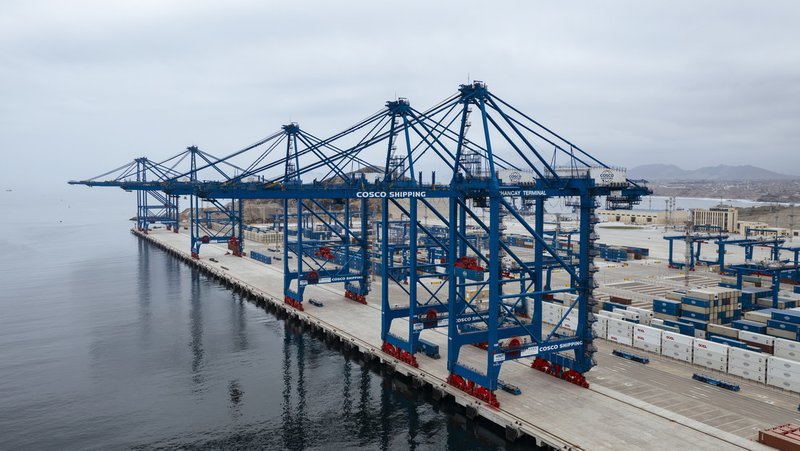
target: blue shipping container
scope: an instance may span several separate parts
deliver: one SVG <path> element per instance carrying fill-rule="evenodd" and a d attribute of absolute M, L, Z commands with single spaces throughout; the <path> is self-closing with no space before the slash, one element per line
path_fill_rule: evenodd
<path fill-rule="evenodd" d="M 771 314 L 771 318 L 779 321 L 791 323 L 800 324 L 800 312 L 794 311 L 773 311 Z"/>
<path fill-rule="evenodd" d="M 678 316 L 681 310 L 679 302 L 675 301 L 658 299 L 653 299 L 653 307 L 654 311 L 671 315 Z"/>
<path fill-rule="evenodd" d="M 707 322 L 702 320 L 684 317 L 681 317 L 681 321 L 688 323 L 693 325 L 695 329 L 697 329 L 706 330 L 707 324 Z"/>
<path fill-rule="evenodd" d="M 747 331 L 761 334 L 765 334 L 767 326 L 765 324 L 753 321 L 747 320 L 737 320 L 733 322 L 731 326 L 739 330 Z"/>
<path fill-rule="evenodd" d="M 712 302 L 713 301 L 704 300 L 688 297 L 683 297 L 681 301 L 683 304 L 702 307 L 710 307 Z"/>
<path fill-rule="evenodd" d="M 615 303 L 607 301 L 603 303 L 603 310 L 609 311 L 613 311 L 614 308 L 619 308 L 625 310 L 627 306 L 620 304 Z"/>
<path fill-rule="evenodd" d="M 778 329 L 792 332 L 796 333 L 800 332 L 800 324 L 790 323 L 784 322 L 777 320 L 771 319 L 767 321 L 767 326 Z"/>
<path fill-rule="evenodd" d="M 690 336 L 694 336 L 695 329 L 694 325 L 688 322 L 680 321 L 664 320 L 664 325 L 672 327 L 677 327 L 681 334 Z"/>
<path fill-rule="evenodd" d="M 656 313 L 660 313 L 672 316 L 676 316 L 676 317 L 680 315 L 680 309 L 673 308 L 655 307 L 654 306 L 653 311 Z"/>
<path fill-rule="evenodd" d="M 711 315 L 704 313 L 691 312 L 689 311 L 683 310 L 681 313 L 681 318 L 688 319 L 696 320 L 700 320 L 706 322 L 710 319 L 709 316 Z"/>
<path fill-rule="evenodd" d="M 737 340 L 731 339 L 732 338 L 716 335 L 715 335 L 710 338 L 706 337 L 711 341 L 714 342 L 728 345 L 729 346 L 745 349 L 749 348 L 747 344 Z"/>
<path fill-rule="evenodd" d="M 250 257 L 255 260 L 259 261 L 263 263 L 270 264 L 272 263 L 272 257 L 257 252 L 251 251 L 250 253 Z"/>

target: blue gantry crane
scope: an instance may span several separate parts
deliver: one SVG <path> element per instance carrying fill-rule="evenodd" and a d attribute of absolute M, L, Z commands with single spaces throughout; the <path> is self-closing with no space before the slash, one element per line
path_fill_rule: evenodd
<path fill-rule="evenodd" d="M 683 235 L 669 235 L 662 237 L 669 243 L 668 260 L 668 264 L 669 268 L 682 269 L 686 268 L 689 271 L 694 271 L 696 263 L 702 263 L 708 265 L 719 265 L 724 266 L 724 248 L 720 243 L 728 239 L 729 235 L 723 232 L 720 226 L 704 225 L 692 225 Z M 702 256 L 702 245 L 713 241 L 719 245 L 717 255 L 715 259 L 704 259 Z M 684 243 L 688 250 L 683 262 L 677 261 L 674 256 L 675 251 L 674 246 L 676 241 Z"/>
<path fill-rule="evenodd" d="M 719 259 L 720 273 L 731 273 L 728 268 L 725 261 L 726 249 L 727 246 L 736 246 L 744 248 L 745 257 L 745 261 L 749 262 L 753 260 L 754 250 L 755 247 L 762 247 L 770 249 L 770 259 L 773 261 L 779 261 L 781 248 L 785 241 L 780 238 L 746 238 L 742 239 L 721 239 L 717 240 Z"/>
<path fill-rule="evenodd" d="M 382 351 L 416 367 L 418 352 L 425 350 L 424 330 L 439 328 L 448 334 L 447 362 L 450 384 L 492 405 L 499 405 L 494 394 L 503 362 L 523 358 L 533 359 L 532 367 L 582 386 L 589 386 L 583 375 L 595 364 L 591 309 L 595 306 L 596 208 L 604 197 L 609 208 L 629 209 L 651 192 L 643 182 L 628 180 L 623 169 L 609 166 L 491 92 L 482 81 L 461 85 L 457 92 L 431 108 L 420 112 L 405 97 L 388 101 L 382 109 L 342 131 L 322 140 L 292 122 L 263 140 L 217 160 L 193 147 L 169 161 L 190 160 L 189 171 L 172 170 L 157 179 L 114 178 L 69 182 L 93 186 L 116 186 L 139 192 L 192 197 L 192 213 L 200 216 L 200 199 L 228 207 L 227 213 L 214 216 L 231 224 L 230 236 L 242 247 L 242 202 L 247 199 L 272 199 L 283 204 L 284 303 L 302 311 L 307 288 L 320 284 L 343 284 L 345 298 L 366 303 L 372 273 L 380 277 Z M 544 205 L 547 198 L 563 198 L 578 211 L 578 250 L 574 255 L 558 249 L 552 231 L 546 231 Z M 555 325 L 542 321 L 542 302 L 553 294 L 564 290 L 578 295 Z M 467 363 L 461 350 L 469 344 L 487 349 L 481 366 Z M 570 287 L 551 289 L 548 275 L 554 268 L 567 272 L 572 282 Z M 193 225 L 201 220 L 192 216 L 192 254 L 199 258 L 199 244 L 213 241 Z M 529 239 L 533 249 L 512 245 L 505 230 L 510 227 Z M 569 315 L 577 316 L 577 329 L 573 334 L 560 327 Z M 198 175 L 204 171 L 216 171 L 218 180 L 202 180 Z M 533 218 L 522 214 L 517 205 L 533 211 Z"/>
<path fill-rule="evenodd" d="M 736 288 L 741 290 L 743 286 L 743 277 L 748 275 L 763 276 L 770 277 L 771 281 L 771 290 L 772 308 L 779 308 L 779 299 L 781 282 L 784 278 L 792 280 L 795 284 L 800 281 L 796 277 L 800 270 L 800 266 L 796 263 L 792 263 L 776 261 L 766 262 L 747 263 L 729 266 L 728 271 L 736 275 Z"/>
<path fill-rule="evenodd" d="M 190 146 L 177 154 L 160 162 L 155 162 L 145 157 L 137 158 L 130 163 L 87 180 L 68 183 L 90 186 L 120 187 L 128 191 L 137 191 L 137 230 L 147 234 L 150 224 L 157 223 L 166 224 L 168 228 L 178 232 L 180 221 L 179 200 L 181 196 L 189 197 L 189 227 L 191 235 L 191 254 L 198 259 L 201 245 L 216 242 L 225 242 L 234 254 L 241 255 L 243 251 L 242 206 L 240 200 L 231 199 L 227 205 L 219 198 L 204 198 L 196 189 L 204 173 L 229 181 L 234 177 L 229 174 L 242 173 L 244 169 L 209 154 L 194 146 Z M 172 182 L 168 191 L 163 185 Z"/>
<path fill-rule="evenodd" d="M 179 196 L 151 190 L 137 190 L 136 221 L 136 230 L 146 234 L 152 224 L 164 224 L 169 229 L 178 232 L 179 222 Z M 159 163 L 151 161 L 146 157 L 140 157 L 122 166 L 81 182 L 81 184 L 89 186 L 119 186 L 126 181 L 134 181 L 142 183 L 159 182 L 178 175 L 170 163 L 172 159 Z"/>
<path fill-rule="evenodd" d="M 726 260 L 727 246 L 736 246 L 744 249 L 744 257 L 746 262 L 752 262 L 754 258 L 754 248 L 760 247 L 769 249 L 769 257 L 773 262 L 781 261 L 781 251 L 787 251 L 793 254 L 794 263 L 798 265 L 798 258 L 800 254 L 800 248 L 785 245 L 785 239 L 781 238 L 730 238 L 728 234 L 720 232 L 714 233 L 691 233 L 680 235 L 668 235 L 663 237 L 669 244 L 668 264 L 670 268 L 685 269 L 692 271 L 697 263 L 708 265 L 719 265 L 719 273 L 724 274 L 735 274 L 735 271 L 730 268 Z M 674 244 L 676 242 L 687 243 L 690 249 L 688 262 L 680 262 L 675 259 Z M 702 258 L 702 244 L 716 244 L 716 257 L 712 259 Z"/>

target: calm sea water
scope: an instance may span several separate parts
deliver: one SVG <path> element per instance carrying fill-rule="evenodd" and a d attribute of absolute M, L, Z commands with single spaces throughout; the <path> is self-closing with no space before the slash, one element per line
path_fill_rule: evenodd
<path fill-rule="evenodd" d="M 529 444 L 510 445 L 494 432 L 464 418 L 452 404 L 434 404 L 399 381 L 357 361 L 225 289 L 166 254 L 130 235 L 128 218 L 134 212 L 131 194 L 74 188 L 60 197 L 14 192 L 0 192 L 0 288 L 0 449 L 126 449 L 130 448 L 237 449 L 528 449 Z"/>

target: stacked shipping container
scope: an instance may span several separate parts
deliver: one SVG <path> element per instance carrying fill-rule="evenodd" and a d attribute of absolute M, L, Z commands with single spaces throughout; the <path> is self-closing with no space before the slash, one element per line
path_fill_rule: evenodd
<path fill-rule="evenodd" d="M 708 324 L 710 340 L 692 337 L 677 331 L 664 330 L 671 328 L 668 321 L 653 319 L 652 326 L 638 324 L 624 317 L 622 313 L 601 311 L 593 328 L 595 335 L 621 345 L 633 347 L 743 378 L 800 393 L 800 342 L 793 341 L 739 329 L 712 324 Z M 543 304 L 543 320 L 553 325 L 560 320 L 567 307 L 547 302 Z M 566 330 L 571 328 L 570 317 L 561 324 Z"/>
<path fill-rule="evenodd" d="M 687 320 L 687 319 L 715 324 L 728 324 L 734 320 L 738 320 L 741 313 L 741 305 L 739 301 L 740 294 L 739 290 L 722 287 L 711 287 L 700 289 L 694 289 L 687 292 L 686 296 L 681 298 L 681 310 L 680 314 L 682 319 Z"/>

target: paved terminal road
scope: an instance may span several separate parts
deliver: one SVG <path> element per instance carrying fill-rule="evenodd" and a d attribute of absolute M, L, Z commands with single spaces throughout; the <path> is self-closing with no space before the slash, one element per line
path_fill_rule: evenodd
<path fill-rule="evenodd" d="M 597 358 L 598 366 L 590 372 L 590 379 L 593 383 L 723 430 L 744 437 L 756 438 L 758 430 L 786 422 L 800 423 L 800 413 L 796 410 L 800 401 L 800 395 L 795 394 L 741 378 L 685 363 L 637 349 L 629 348 L 603 340 L 597 340 L 598 348 Z M 742 389 L 738 392 L 733 392 L 693 380 L 691 376 L 696 372 L 710 375 L 738 384 Z M 650 364 L 644 365 L 611 355 L 612 349 L 624 349 L 650 358 Z"/>
<path fill-rule="evenodd" d="M 544 442 L 562 449 L 709 449 L 769 449 L 753 441 L 757 428 L 799 420 L 796 410 L 797 397 L 777 389 L 740 380 L 741 392 L 733 393 L 691 380 L 692 366 L 649 354 L 652 364 L 642 365 L 611 356 L 612 343 L 599 341 L 598 366 L 587 375 L 592 387 L 587 390 L 530 369 L 530 359 L 508 362 L 502 366 L 501 378 L 520 387 L 524 393 L 518 396 L 498 391 L 501 409 L 494 409 L 446 385 L 446 360 L 418 355 L 419 369 L 408 367 L 380 353 L 380 305 L 375 295 L 368 296 L 368 306 L 344 299 L 340 285 L 309 286 L 306 298 L 314 297 L 324 302 L 324 308 L 306 306 L 306 313 L 297 313 L 301 318 L 324 326 L 358 345 L 363 351 L 376 353 L 403 372 L 425 380 L 455 396 L 457 403 L 473 405 L 481 416 L 502 426 L 511 425 Z M 202 248 L 202 264 L 228 274 L 273 298 L 282 299 L 282 264 L 265 265 L 254 260 L 227 255 L 223 245 L 207 245 Z M 190 240 L 187 235 L 158 230 L 148 236 L 187 256 Z M 464 347 L 462 354 L 464 363 L 480 367 L 486 359 L 485 351 L 472 347 Z M 423 337 L 439 344 L 441 355 L 446 355 L 447 339 L 445 331 L 423 330 Z M 407 323 L 396 321 L 398 328 L 407 328 Z M 379 293 L 378 284 L 373 287 L 373 293 Z M 208 261 L 213 256 L 218 262 Z"/>

